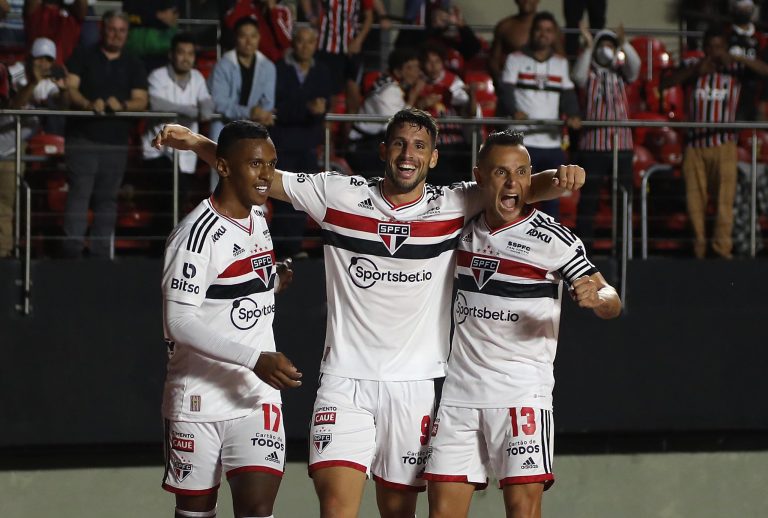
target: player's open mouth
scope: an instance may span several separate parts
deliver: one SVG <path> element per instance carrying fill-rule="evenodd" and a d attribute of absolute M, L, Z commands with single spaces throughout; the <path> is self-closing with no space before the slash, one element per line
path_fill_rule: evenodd
<path fill-rule="evenodd" d="M 401 163 L 396 165 L 401 175 L 408 177 L 412 176 L 416 170 L 416 165 L 409 163 Z"/>
<path fill-rule="evenodd" d="M 511 194 L 509 195 L 501 195 L 501 204 L 505 209 L 510 210 L 514 210 L 518 206 L 519 200 L 519 194 Z"/>
<path fill-rule="evenodd" d="M 258 186 L 255 188 L 257 192 L 258 192 L 261 194 L 267 194 L 267 193 L 269 190 L 269 186 L 265 186 L 267 185 L 263 186 Z"/>

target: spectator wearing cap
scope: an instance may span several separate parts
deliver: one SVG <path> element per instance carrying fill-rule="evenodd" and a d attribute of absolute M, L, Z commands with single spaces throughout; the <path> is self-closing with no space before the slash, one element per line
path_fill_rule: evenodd
<path fill-rule="evenodd" d="M 37 38 L 43 37 L 48 38 L 56 42 L 57 50 L 57 63 L 64 63 L 70 57 L 78 43 L 82 25 L 88 9 L 87 0 L 77 0 L 66 6 L 63 0 L 25 0 L 23 13 L 26 38 L 30 47 Z"/>
<path fill-rule="evenodd" d="M 234 38 L 233 30 L 237 21 L 245 17 L 250 17 L 257 21 L 260 37 L 258 50 L 274 63 L 282 58 L 287 50 L 291 48 L 291 37 L 293 30 L 293 16 L 290 9 L 279 0 L 235 0 L 224 13 L 222 19 L 222 40 L 231 49 Z"/>
<path fill-rule="evenodd" d="M 587 120 L 611 121 L 623 121 L 629 119 L 629 108 L 625 86 L 637 79 L 640 67 L 640 58 L 633 46 L 626 42 L 622 25 L 617 32 L 602 29 L 593 37 L 586 25 L 582 23 L 581 30 L 586 46 L 573 67 L 572 78 L 577 87 L 583 91 L 584 111 Z M 618 167 L 620 183 L 631 193 L 631 180 L 633 153 L 633 142 L 630 128 L 591 127 L 582 129 L 579 144 L 579 163 L 590 172 L 590 180 L 581 191 L 579 202 L 576 234 L 580 236 L 587 246 L 591 246 L 594 236 L 594 217 L 598 210 L 601 187 L 612 177 L 613 164 L 614 134 L 618 140 Z"/>
<path fill-rule="evenodd" d="M 39 38 L 34 41 L 27 61 L 14 63 L 7 70 L 7 81 L 9 90 L 6 96 L 7 108 L 14 109 L 32 109 L 37 107 L 60 108 L 64 101 L 66 89 L 63 68 L 55 64 L 57 50 L 54 42 L 46 38 Z M 14 208 L 15 170 L 14 154 L 16 150 L 16 136 L 14 118 L 10 116 L 2 116 L 0 120 L 0 257 L 6 257 L 12 252 L 12 217 Z M 25 141 L 39 129 L 40 123 L 37 117 L 22 117 L 22 140 Z"/>
<path fill-rule="evenodd" d="M 67 125 L 66 161 L 69 174 L 69 190 L 65 212 L 63 254 L 67 257 L 80 257 L 83 251 L 88 223 L 88 207 L 92 206 L 94 217 L 90 233 L 90 257 L 111 257 L 111 243 L 117 215 L 117 194 L 125 172 L 130 131 L 134 124 L 129 118 L 97 117 L 69 118 Z M 142 62 L 134 56 L 123 51 L 130 26 L 127 15 L 121 12 L 109 11 L 102 17 L 102 39 L 99 45 L 78 48 L 67 62 L 69 73 L 67 78 L 70 106 L 75 109 L 91 111 L 98 115 L 127 111 L 144 111 L 147 106 L 147 76 Z"/>

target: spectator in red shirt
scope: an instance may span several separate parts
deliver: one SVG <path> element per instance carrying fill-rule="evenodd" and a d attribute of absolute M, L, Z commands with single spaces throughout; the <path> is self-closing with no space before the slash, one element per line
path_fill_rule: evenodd
<path fill-rule="evenodd" d="M 36 38 L 44 37 L 55 41 L 57 46 L 57 63 L 62 64 L 69 58 L 79 41 L 81 28 L 88 9 L 87 0 L 75 0 L 71 5 L 65 6 L 62 0 L 25 0 L 23 13 L 27 43 L 30 48 Z"/>
<path fill-rule="evenodd" d="M 233 6 L 225 13 L 222 28 L 231 34 L 227 38 L 233 41 L 234 27 L 237 21 L 245 17 L 253 17 L 258 23 L 259 33 L 261 37 L 258 50 L 268 57 L 271 61 L 276 62 L 284 56 L 286 50 L 291 47 L 291 36 L 293 28 L 293 17 L 290 9 L 278 0 L 236 0 Z"/>

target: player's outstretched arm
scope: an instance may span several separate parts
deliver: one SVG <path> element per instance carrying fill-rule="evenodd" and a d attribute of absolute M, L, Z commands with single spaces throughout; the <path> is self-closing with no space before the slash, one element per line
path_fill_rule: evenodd
<path fill-rule="evenodd" d="M 565 192 L 573 192 L 578 190 L 584 185 L 586 174 L 584 169 L 577 165 L 562 165 L 556 170 L 546 170 L 533 175 L 531 179 L 530 203 L 558 198 Z"/>
<path fill-rule="evenodd" d="M 301 381 L 302 373 L 298 371 L 291 361 L 283 353 L 277 352 L 262 352 L 259 357 L 253 370 L 256 375 L 263 381 L 278 390 L 290 388 L 295 388 L 301 386 Z"/>
<path fill-rule="evenodd" d="M 152 144 L 155 148 L 159 149 L 165 146 L 180 150 L 191 150 L 212 167 L 216 168 L 216 152 L 217 144 L 208 138 L 198 133 L 193 132 L 188 128 L 184 126 L 176 124 L 165 124 L 153 140 Z M 290 201 L 287 196 L 283 187 L 282 179 L 283 171 L 276 170 L 274 178 L 269 192 L 269 196 L 286 202 Z"/>
<path fill-rule="evenodd" d="M 580 307 L 592 309 L 597 316 L 604 319 L 610 319 L 618 317 L 621 313 L 621 301 L 615 289 L 607 283 L 601 273 L 597 272 L 588 276 L 584 276 L 579 278 L 574 281 L 571 287 L 572 296 Z"/>

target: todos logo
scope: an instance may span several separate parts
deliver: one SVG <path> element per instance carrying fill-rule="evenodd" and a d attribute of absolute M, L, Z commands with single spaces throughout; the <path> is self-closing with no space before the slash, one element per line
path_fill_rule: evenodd
<path fill-rule="evenodd" d="M 350 276 L 354 284 L 359 287 L 365 289 L 372 287 L 378 282 L 391 283 L 395 284 L 402 283 L 418 283 L 428 281 L 432 279 L 432 273 L 428 271 L 424 270 L 413 272 L 391 271 L 379 270 L 378 266 L 370 259 L 363 257 L 352 257 L 348 271 Z"/>
<path fill-rule="evenodd" d="M 261 317 L 273 314 L 275 310 L 275 304 L 259 307 L 257 303 L 251 299 L 246 297 L 233 302 L 230 314 L 231 321 L 234 326 L 241 330 L 247 330 L 253 328 Z"/>

